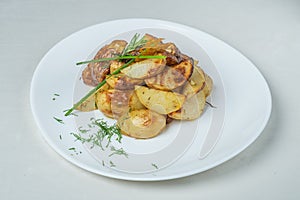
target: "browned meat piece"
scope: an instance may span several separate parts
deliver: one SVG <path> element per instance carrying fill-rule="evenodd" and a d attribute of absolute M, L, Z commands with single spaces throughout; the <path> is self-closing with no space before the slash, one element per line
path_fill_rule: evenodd
<path fill-rule="evenodd" d="M 87 67 L 83 70 L 82 75 L 83 82 L 88 85 L 92 86 L 96 86 L 105 79 L 106 75 L 109 74 L 110 70 L 109 66 L 111 62 L 112 61 L 107 61 L 105 62 L 89 63 Z M 94 59 L 107 58 L 112 57 L 118 54 L 121 54 L 127 44 L 127 42 L 123 40 L 114 40 L 114 41 L 107 45 L 106 45 L 99 50 L 94 58 Z"/>

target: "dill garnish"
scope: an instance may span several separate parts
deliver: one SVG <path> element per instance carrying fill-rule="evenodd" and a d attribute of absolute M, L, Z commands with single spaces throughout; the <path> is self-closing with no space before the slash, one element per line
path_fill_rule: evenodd
<path fill-rule="evenodd" d="M 112 141 L 112 137 L 113 138 L 120 143 L 121 143 L 122 135 L 120 131 L 120 128 L 116 125 L 108 125 L 106 121 L 103 120 L 105 119 L 99 119 L 91 118 L 89 123 L 88 125 L 89 129 L 84 129 L 83 127 L 79 127 L 78 129 L 80 133 L 73 133 L 75 132 L 69 133 L 75 137 L 75 141 L 79 141 L 82 143 L 87 143 L 92 144 L 90 148 L 94 148 L 96 146 L 100 147 L 103 151 L 105 146 L 106 149 Z M 106 139 L 106 143 L 104 146 L 103 144 L 105 138 Z"/>
<path fill-rule="evenodd" d="M 116 166 L 111 160 L 110 163 L 110 167 L 116 167 Z"/>
<path fill-rule="evenodd" d="M 80 151 L 78 152 L 75 147 L 71 147 L 67 150 L 72 151 L 76 154 L 75 155 L 83 154 L 82 153 L 82 151 Z M 70 154 L 73 156 L 74 156 L 74 154 Z"/>
<path fill-rule="evenodd" d="M 56 97 L 61 96 L 59 94 L 55 93 L 54 96 L 56 96 Z M 53 101 L 57 99 L 54 97 L 52 99 Z"/>
<path fill-rule="evenodd" d="M 88 132 L 92 129 L 84 129 L 81 127 L 79 127 L 78 129 L 82 134 L 83 132 L 83 134 Z"/>
<path fill-rule="evenodd" d="M 158 169 L 158 166 L 156 164 L 152 163 L 151 165 L 155 168 Z"/>
<path fill-rule="evenodd" d="M 53 117 L 56 121 L 62 124 L 64 124 L 63 120 L 56 117 Z"/>
<path fill-rule="evenodd" d="M 110 157 L 114 155 L 123 155 L 127 158 L 128 158 L 128 154 L 122 149 L 124 148 L 117 149 L 113 146 L 111 146 L 111 151 L 114 152 L 110 154 L 109 157 Z"/>

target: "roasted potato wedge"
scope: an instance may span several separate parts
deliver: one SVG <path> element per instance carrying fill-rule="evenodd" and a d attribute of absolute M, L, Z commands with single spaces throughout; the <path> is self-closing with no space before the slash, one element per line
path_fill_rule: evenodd
<path fill-rule="evenodd" d="M 120 71 L 129 77 L 131 78 L 138 79 L 143 79 L 151 77 L 156 75 L 162 72 L 166 65 L 166 60 L 164 59 L 146 59 L 132 64 L 126 68 Z"/>
<path fill-rule="evenodd" d="M 190 78 L 187 82 L 183 87 L 181 93 L 182 94 L 189 98 L 199 92 L 205 85 L 205 75 L 202 69 L 199 68 L 201 67 L 195 66 L 194 67 L 193 72 Z"/>
<path fill-rule="evenodd" d="M 110 90 L 103 91 L 98 93 L 96 97 L 96 102 L 98 109 L 102 112 L 107 116 L 111 118 L 117 119 L 126 112 L 130 111 L 128 110 L 133 110 L 144 109 L 145 107 L 140 101 L 136 94 L 134 90 L 124 90 L 108 89 Z"/>
<path fill-rule="evenodd" d="M 135 85 L 140 85 L 144 83 L 145 82 L 141 79 L 133 79 L 124 74 L 120 73 L 119 74 L 110 76 L 112 75 L 107 76 L 106 80 L 107 82 L 110 86 L 111 87 L 115 89 L 124 90 L 133 90 Z"/>
<path fill-rule="evenodd" d="M 178 110 L 168 114 L 168 116 L 174 119 L 181 120 L 193 120 L 197 118 L 201 115 L 203 111 L 205 106 L 206 98 L 205 94 L 203 90 L 201 90 L 195 95 L 186 100 L 182 107 Z"/>
<path fill-rule="evenodd" d="M 113 115 L 111 107 L 111 97 L 113 90 L 103 90 L 105 91 L 98 92 L 96 95 L 96 104 L 98 108 L 104 115 L 108 117 L 113 118 Z"/>
<path fill-rule="evenodd" d="M 158 90 L 157 89 L 153 89 L 143 86 L 135 86 L 135 91 L 141 103 L 147 108 L 156 112 L 160 114 L 167 114 L 175 111 L 181 108 L 185 100 L 185 96 L 174 92 Z"/>
<path fill-rule="evenodd" d="M 146 108 L 140 101 L 137 95 L 136 96 L 136 92 L 134 91 L 131 96 L 129 100 L 129 108 L 130 110 L 134 110 L 145 109 Z"/>
<path fill-rule="evenodd" d="M 147 79 L 145 81 L 148 87 L 163 90 L 167 90 L 169 91 L 179 87 L 182 85 L 189 79 L 193 72 L 193 64 L 191 60 L 186 60 L 174 66 L 170 67 L 167 66 L 162 73 Z"/>
<path fill-rule="evenodd" d="M 98 93 L 96 97 L 97 108 L 107 116 L 111 118 L 117 119 L 118 118 L 126 112 L 128 112 L 130 108 L 129 105 L 130 99 L 134 92 L 133 90 L 124 90 L 108 89 L 110 90 L 103 91 Z"/>
<path fill-rule="evenodd" d="M 140 139 L 144 139 L 151 138 L 158 135 L 166 126 L 166 117 L 155 112 L 147 109 L 143 109 L 139 110 L 135 110 L 130 112 L 128 112 L 123 115 L 118 119 L 117 123 L 120 128 L 122 134 L 132 137 Z"/>
<path fill-rule="evenodd" d="M 118 61 L 117 60 L 113 60 L 113 62 L 112 60 L 109 67 L 110 71 L 110 75 L 112 73 L 121 67 L 126 63 Z"/>

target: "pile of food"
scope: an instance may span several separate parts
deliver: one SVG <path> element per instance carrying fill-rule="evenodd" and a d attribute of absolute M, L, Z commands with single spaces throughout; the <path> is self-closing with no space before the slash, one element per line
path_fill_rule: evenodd
<path fill-rule="evenodd" d="M 164 43 L 162 38 L 158 38 L 148 34 L 145 34 L 140 41 L 136 35 L 129 43 L 123 40 L 115 40 L 101 48 L 97 53 L 92 61 L 88 62 L 87 66 L 82 73 L 82 79 L 85 84 L 94 87 L 98 87 L 91 95 L 82 102 L 76 106 L 76 110 L 85 111 L 100 110 L 105 116 L 116 119 L 122 134 L 136 138 L 151 138 L 157 135 L 173 120 L 193 120 L 199 117 L 205 108 L 207 96 L 211 93 L 213 85 L 212 79 L 197 65 L 199 62 L 184 54 L 177 48 L 175 44 L 170 42 Z"/>

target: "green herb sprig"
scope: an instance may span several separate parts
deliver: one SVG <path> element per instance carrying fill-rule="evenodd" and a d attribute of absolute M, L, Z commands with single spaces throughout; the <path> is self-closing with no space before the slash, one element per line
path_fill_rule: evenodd
<path fill-rule="evenodd" d="M 63 120 L 56 117 L 53 117 L 53 119 L 54 119 L 58 122 L 62 124 L 64 124 L 64 121 Z"/>
<path fill-rule="evenodd" d="M 117 149 L 113 146 L 111 146 L 111 149 L 112 153 L 108 156 L 110 157 L 114 155 L 123 155 L 127 158 L 128 158 L 128 154 L 125 152 L 123 148 Z"/>
<path fill-rule="evenodd" d="M 112 125 L 107 124 L 107 122 L 103 119 L 99 119 L 91 118 L 89 123 L 88 125 L 90 129 L 84 129 L 80 126 L 78 129 L 80 133 L 69 133 L 75 137 L 75 141 L 79 141 L 82 143 L 87 143 L 91 144 L 91 149 L 95 146 L 99 146 L 103 151 L 105 147 L 106 149 L 112 141 L 111 141 L 113 138 L 120 143 L 121 143 L 122 135 L 119 128 L 116 124 Z M 104 145 L 103 144 L 105 137 L 107 142 L 105 146 Z M 117 151 L 115 154 L 121 154 L 121 150 Z M 92 128 L 96 128 L 96 131 L 92 131 Z M 125 154 L 125 152 L 122 153 Z"/>
<path fill-rule="evenodd" d="M 136 49 L 141 47 L 145 45 L 147 41 L 144 35 L 141 39 L 139 34 L 136 33 L 128 44 L 123 51 L 121 55 L 121 56 L 125 56 L 126 55 L 132 51 L 136 50 Z"/>

